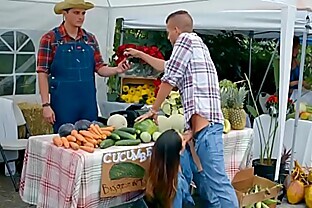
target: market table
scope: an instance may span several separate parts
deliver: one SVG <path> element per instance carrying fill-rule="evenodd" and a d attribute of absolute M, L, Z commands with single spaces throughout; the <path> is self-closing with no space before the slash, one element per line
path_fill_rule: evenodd
<path fill-rule="evenodd" d="M 20 188 L 20 195 L 23 201 L 27 203 L 37 205 L 37 207 L 54 208 L 59 207 L 66 208 L 79 207 L 83 208 L 100 207 L 109 207 L 119 205 L 127 201 L 136 200 L 143 197 L 142 192 L 134 192 L 115 197 L 100 199 L 101 172 L 102 170 L 102 158 L 104 153 L 129 150 L 129 149 L 145 147 L 153 145 L 154 143 L 144 144 L 134 147 L 118 147 L 116 146 L 105 149 L 96 149 L 94 153 L 88 153 L 82 150 L 75 151 L 70 149 L 59 148 L 52 144 L 53 135 L 38 136 L 30 137 L 27 149 L 26 149 L 23 169 L 21 177 Z"/>
<path fill-rule="evenodd" d="M 83 207 L 85 208 L 117 206 L 125 202 L 139 199 L 143 196 L 143 192 L 134 192 L 125 194 L 115 197 L 100 199 L 101 174 L 102 166 L 102 158 L 104 153 L 119 151 L 124 151 L 132 149 L 148 147 L 154 143 L 142 144 L 138 146 L 112 147 L 105 149 L 98 149 L 93 153 L 88 153 L 81 150 L 75 151 L 69 149 L 59 148 L 52 144 L 52 139 L 53 135 L 38 136 L 30 137 L 27 149 L 26 149 L 23 169 L 21 177 L 20 188 L 20 195 L 23 201 L 27 203 L 37 205 L 37 207 L 53 208 L 58 207 Z M 250 148 L 253 132 L 251 128 L 239 131 L 233 131 L 224 135 L 225 159 L 226 171 L 231 179 L 239 169 L 245 165 L 250 152 Z"/>

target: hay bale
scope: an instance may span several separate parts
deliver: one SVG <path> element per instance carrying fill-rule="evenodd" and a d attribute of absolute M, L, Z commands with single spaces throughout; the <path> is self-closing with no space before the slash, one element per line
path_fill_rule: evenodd
<path fill-rule="evenodd" d="M 38 135 L 49 134 L 53 133 L 52 125 L 45 122 L 43 118 L 42 110 L 42 106 L 38 104 L 29 103 L 25 102 L 21 102 L 23 103 L 18 103 L 18 105 L 23 113 L 23 114 L 33 136 L 34 135 Z M 19 134 L 23 135 L 24 131 L 26 134 L 26 129 L 20 128 L 19 130 Z"/>

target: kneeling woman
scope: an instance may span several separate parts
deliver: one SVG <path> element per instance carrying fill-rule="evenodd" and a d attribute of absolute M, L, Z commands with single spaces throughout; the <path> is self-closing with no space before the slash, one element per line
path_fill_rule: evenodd
<path fill-rule="evenodd" d="M 180 155 L 184 150 L 186 142 L 182 136 L 174 130 L 167 130 L 159 136 L 153 147 L 153 151 L 151 159 L 151 163 L 149 171 L 149 176 L 147 181 L 146 190 L 146 197 L 148 201 L 152 205 L 148 207 L 163 208 L 182 208 L 183 203 L 188 203 L 194 205 L 194 202 L 189 192 L 189 185 L 185 179 L 181 172 L 180 161 Z"/>

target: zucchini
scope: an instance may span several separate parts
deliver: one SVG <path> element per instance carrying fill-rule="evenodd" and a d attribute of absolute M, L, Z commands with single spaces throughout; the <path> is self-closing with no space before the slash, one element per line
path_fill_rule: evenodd
<path fill-rule="evenodd" d="M 137 134 L 133 135 L 127 132 L 118 130 L 116 130 L 112 132 L 116 134 L 122 139 L 130 139 L 134 140 L 136 139 L 136 135 Z"/>
<path fill-rule="evenodd" d="M 136 129 L 128 127 L 123 127 L 117 130 L 122 131 L 132 134 L 136 134 Z"/>
<path fill-rule="evenodd" d="M 103 140 L 100 144 L 100 148 L 103 149 L 113 146 L 115 143 L 115 141 L 111 139 L 105 139 L 107 140 Z"/>
<path fill-rule="evenodd" d="M 121 139 L 119 135 L 118 135 L 113 132 L 112 132 L 110 136 L 109 135 L 109 139 L 118 140 L 120 140 Z"/>
<path fill-rule="evenodd" d="M 124 140 L 116 141 L 115 144 L 117 146 L 133 146 L 138 145 L 142 142 L 141 141 L 140 139 L 134 139 L 136 140 L 130 139 L 126 139 L 128 140 Z"/>
<path fill-rule="evenodd" d="M 110 180 L 116 180 L 124 178 L 136 178 L 143 179 L 145 175 L 145 169 L 139 165 L 131 162 L 122 162 L 120 163 L 114 164 L 109 171 L 109 176 Z"/>
<path fill-rule="evenodd" d="M 137 129 L 136 130 L 136 134 L 139 135 L 141 134 L 141 130 Z"/>

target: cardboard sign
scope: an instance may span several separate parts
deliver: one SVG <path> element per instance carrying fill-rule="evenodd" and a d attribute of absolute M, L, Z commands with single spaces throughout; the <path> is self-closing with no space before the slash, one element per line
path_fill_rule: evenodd
<path fill-rule="evenodd" d="M 133 149 L 114 152 L 106 153 L 103 156 L 101 188 L 101 198 L 108 197 L 118 196 L 124 193 L 136 191 L 145 189 L 145 186 L 152 153 L 152 146 L 148 146 L 150 147 L 145 147 Z"/>

